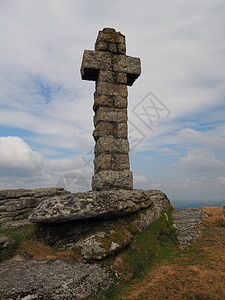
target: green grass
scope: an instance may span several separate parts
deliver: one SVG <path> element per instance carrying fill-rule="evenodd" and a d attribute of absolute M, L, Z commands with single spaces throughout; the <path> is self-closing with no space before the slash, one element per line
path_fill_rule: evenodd
<path fill-rule="evenodd" d="M 161 217 L 144 232 L 135 236 L 132 242 L 127 249 L 122 252 L 119 256 L 123 262 L 124 267 L 122 276 L 124 279 L 120 280 L 119 284 L 113 285 L 110 289 L 101 292 L 97 295 L 92 297 L 91 299 L 106 299 L 115 300 L 120 299 L 120 296 L 125 294 L 136 279 L 140 279 L 144 277 L 146 273 L 160 262 L 164 260 L 171 260 L 180 254 L 176 237 L 176 231 L 172 224 L 172 210 L 170 207 L 166 212 L 162 213 Z M 106 259 L 104 263 L 108 268 L 113 265 L 114 261 L 112 257 L 111 259 Z"/>
<path fill-rule="evenodd" d="M 6 229 L 2 229 L 0 226 L 0 234 L 3 234 L 11 238 L 12 238 L 13 242 L 6 248 L 0 252 L 0 262 L 2 262 L 4 260 L 11 258 L 22 245 L 24 241 L 26 241 L 31 238 L 33 234 L 33 229 L 32 231 L 33 226 L 31 225 L 29 225 L 21 229 L 16 229 L 12 230 Z"/>

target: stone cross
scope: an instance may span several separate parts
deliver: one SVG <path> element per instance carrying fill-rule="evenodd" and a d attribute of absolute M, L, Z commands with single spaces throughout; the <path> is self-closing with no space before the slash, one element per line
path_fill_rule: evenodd
<path fill-rule="evenodd" d="M 126 49 L 125 36 L 111 28 L 104 28 L 98 35 L 95 45 L 95 51 L 91 50 L 84 50 L 83 58 L 81 68 L 81 76 L 83 80 L 92 80 L 96 82 L 96 89 L 94 95 L 94 102 L 93 109 L 95 113 L 94 120 L 94 127 L 93 136 L 96 142 L 95 148 L 94 171 L 94 175 L 92 178 L 92 190 L 128 189 L 129 190 L 133 188 L 133 178 L 129 163 L 129 145 L 127 136 L 128 132 L 127 127 L 127 85 L 132 86 L 134 82 L 139 76 L 141 72 L 141 68 L 140 59 L 138 58 L 125 55 Z"/>

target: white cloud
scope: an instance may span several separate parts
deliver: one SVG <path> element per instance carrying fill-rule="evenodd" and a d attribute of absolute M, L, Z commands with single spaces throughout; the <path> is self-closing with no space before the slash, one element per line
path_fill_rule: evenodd
<path fill-rule="evenodd" d="M 148 182 L 148 181 L 145 175 L 140 173 L 134 173 L 134 185 L 144 184 Z"/>
<path fill-rule="evenodd" d="M 178 133 L 178 137 L 181 143 L 182 142 L 190 142 L 196 144 L 203 145 L 210 148 L 211 149 L 225 149 L 225 137 L 221 135 L 224 135 L 224 128 L 219 133 L 217 128 L 217 134 L 215 134 L 215 129 L 204 133 L 199 132 L 196 130 L 189 128 L 183 128 L 185 129 L 181 129 Z"/>
<path fill-rule="evenodd" d="M 188 151 L 187 156 L 185 157 L 180 158 L 179 160 L 174 166 L 178 167 L 184 170 L 192 172 L 209 172 L 225 170 L 225 161 L 218 160 L 214 155 L 209 149 L 193 149 Z"/>
<path fill-rule="evenodd" d="M 218 184 L 222 184 L 225 185 L 225 177 L 220 176 L 220 178 L 219 176 L 216 180 Z"/>
<path fill-rule="evenodd" d="M 62 175 L 63 176 L 68 176 L 65 174 L 75 173 L 81 176 L 87 180 L 90 180 L 93 172 L 93 166 L 84 158 L 78 156 L 74 156 L 69 158 L 53 159 L 46 159 L 37 151 L 32 150 L 28 144 L 22 139 L 18 137 L 0 137 L 0 169 L 1 183 L 0 188 L 19 187 L 24 186 L 29 187 L 50 186 L 55 186 Z"/>
<path fill-rule="evenodd" d="M 40 172 L 42 168 L 43 162 L 43 158 L 40 153 L 31 149 L 24 141 L 24 140 L 18 137 L 0 137 L 0 176 L 16 176 L 21 177 L 34 176 Z"/>
<path fill-rule="evenodd" d="M 164 188 L 162 183 L 152 183 L 150 187 L 152 189 L 161 189 L 162 188 L 163 189 Z"/>
<path fill-rule="evenodd" d="M 44 164 L 44 165 L 46 172 L 55 174 L 56 175 L 61 176 L 68 172 L 76 171 L 74 172 L 76 172 L 90 177 L 93 171 L 93 167 L 90 161 L 88 165 L 88 160 L 79 156 L 73 156 L 75 157 L 56 159 L 48 159 L 50 160 L 45 159 Z"/>

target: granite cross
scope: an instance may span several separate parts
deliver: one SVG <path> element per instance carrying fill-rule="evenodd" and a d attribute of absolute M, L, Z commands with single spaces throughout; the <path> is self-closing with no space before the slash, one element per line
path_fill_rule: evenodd
<path fill-rule="evenodd" d="M 81 76 L 83 80 L 92 80 L 96 82 L 96 90 L 94 94 L 94 102 L 93 109 L 95 113 L 94 120 L 94 127 L 93 136 L 96 142 L 95 148 L 94 171 L 94 175 L 92 178 L 92 190 L 129 189 L 133 189 L 133 178 L 129 163 L 129 145 L 127 135 L 127 85 L 131 87 L 141 72 L 141 68 L 140 59 L 126 55 L 126 49 L 125 36 L 111 28 L 104 28 L 98 35 L 95 45 L 95 51 L 91 50 L 84 50 L 83 58 L 81 68 Z"/>

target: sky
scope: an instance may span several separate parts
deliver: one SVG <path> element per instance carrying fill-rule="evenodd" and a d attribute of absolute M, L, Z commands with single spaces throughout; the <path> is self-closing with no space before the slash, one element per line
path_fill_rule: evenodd
<path fill-rule="evenodd" d="M 93 154 L 94 140 L 92 136 L 93 127 L 93 94 L 95 87 L 94 82 L 81 80 L 80 69 L 84 49 L 93 50 L 98 31 L 106 27 L 112 27 L 126 36 L 127 55 L 141 58 L 142 73 L 132 87 L 128 87 L 128 116 L 131 169 L 134 177 L 134 188 L 159 189 L 166 193 L 171 200 L 180 200 L 225 199 L 225 31 L 225 2 L 220 0 L 169 0 L 112 1 L 62 0 L 13 0 L 0 0 L 0 33 L 1 37 L 0 58 L 0 189 L 17 188 L 34 188 L 56 186 L 61 186 L 74 192 L 91 189 L 91 178 L 93 174 Z"/>

